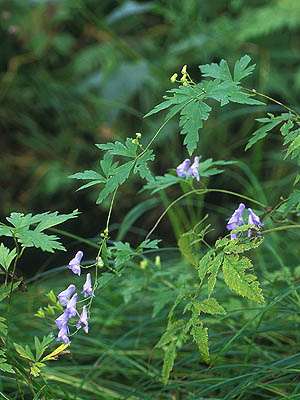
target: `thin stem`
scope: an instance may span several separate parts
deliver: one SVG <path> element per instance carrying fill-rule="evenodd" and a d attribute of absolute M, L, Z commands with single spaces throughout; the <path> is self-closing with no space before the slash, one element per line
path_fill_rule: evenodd
<path fill-rule="evenodd" d="M 277 100 L 272 98 L 269 96 L 262 93 L 258 92 L 254 89 L 243 88 L 243 90 L 250 92 L 253 94 L 263 97 L 277 104 L 286 109 L 298 117 L 300 117 L 300 116 L 296 111 Z"/>

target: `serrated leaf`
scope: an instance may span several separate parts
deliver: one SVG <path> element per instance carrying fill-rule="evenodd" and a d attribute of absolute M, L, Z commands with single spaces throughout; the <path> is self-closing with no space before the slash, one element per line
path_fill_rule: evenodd
<path fill-rule="evenodd" d="M 284 157 L 285 160 L 292 152 L 295 152 L 295 154 L 292 154 L 291 158 L 293 159 L 297 154 L 298 156 L 300 145 L 300 129 L 294 132 L 297 132 L 297 135 L 295 139 L 293 140 L 292 141 L 288 148 Z M 297 150 L 297 152 L 294 151 Z"/>
<path fill-rule="evenodd" d="M 15 373 L 15 372 L 11 366 L 7 363 L 3 362 L 4 363 L 0 363 L 0 370 L 4 372 L 11 373 Z"/>
<path fill-rule="evenodd" d="M 24 230 L 17 233 L 16 236 L 20 241 L 24 247 L 32 247 L 41 248 L 41 250 L 49 252 L 54 253 L 54 249 L 66 251 L 65 247 L 56 239 L 60 239 L 55 235 L 48 235 L 42 232 L 39 232 L 35 230 Z"/>
<path fill-rule="evenodd" d="M 195 268 L 198 268 L 199 260 L 199 258 L 195 253 L 192 246 L 194 241 L 198 239 L 198 235 L 197 235 L 192 231 L 188 231 L 190 232 L 187 232 L 182 235 L 181 236 L 178 241 L 178 246 L 181 253 Z"/>
<path fill-rule="evenodd" d="M 178 177 L 170 174 L 166 174 L 163 176 L 156 176 L 152 182 L 148 182 L 145 186 L 144 184 L 142 191 L 147 190 L 152 190 L 151 194 L 153 194 L 168 187 L 178 183 L 183 179 Z"/>
<path fill-rule="evenodd" d="M 163 364 L 162 373 L 162 379 L 165 386 L 169 378 L 170 373 L 173 369 L 174 363 L 176 356 L 176 352 L 177 340 L 173 340 L 169 345 L 165 353 Z"/>
<path fill-rule="evenodd" d="M 173 298 L 174 294 L 168 289 L 164 291 L 160 290 L 155 293 L 154 301 L 153 305 L 153 309 L 152 318 L 153 318 L 163 309 L 166 304 L 173 300 Z"/>
<path fill-rule="evenodd" d="M 146 239 L 138 246 L 138 250 L 139 248 L 146 249 L 157 249 L 158 247 L 158 243 L 162 241 L 158 239 L 153 240 L 147 239 Z"/>
<path fill-rule="evenodd" d="M 259 287 L 259 283 L 254 275 L 250 274 L 246 274 L 246 270 L 252 268 L 252 262 L 247 258 L 243 256 L 240 260 L 238 255 L 225 255 L 222 267 L 225 282 L 228 287 L 232 290 L 238 294 L 251 300 L 255 301 L 263 304 L 264 300 L 261 289 Z"/>
<path fill-rule="evenodd" d="M 208 280 L 208 297 L 210 297 L 216 283 L 216 280 L 219 269 L 223 260 L 223 255 L 222 253 L 218 255 L 217 256 L 217 257 L 212 260 L 209 268 L 208 273 L 210 274 Z"/>
<path fill-rule="evenodd" d="M 142 157 L 138 158 L 137 157 L 136 163 L 134 167 L 134 174 L 139 173 L 139 174 L 142 179 L 146 179 L 149 183 L 154 181 L 154 179 L 148 167 L 147 162 L 149 161 L 153 161 L 155 157 L 152 150 L 149 150 L 144 153 Z"/>
<path fill-rule="evenodd" d="M 208 64 L 199 66 L 201 73 L 202 71 L 203 77 L 209 77 L 225 81 L 232 81 L 232 77 L 227 63 L 224 59 L 222 59 L 219 65 L 215 63 Z"/>
<path fill-rule="evenodd" d="M 198 271 L 198 275 L 200 279 L 200 283 L 202 283 L 202 282 L 209 270 L 211 266 L 212 262 L 212 257 L 214 253 L 214 251 L 208 251 L 201 259 L 199 262 L 197 269 Z"/>
<path fill-rule="evenodd" d="M 268 120 L 271 122 L 266 123 L 254 132 L 248 142 L 245 148 L 245 152 L 246 151 L 249 149 L 256 143 L 260 140 L 267 136 L 268 132 L 272 130 L 275 127 L 282 122 L 282 119 L 273 119 L 275 118 Z"/>
<path fill-rule="evenodd" d="M 136 157 L 136 153 L 138 146 L 138 144 L 132 142 L 132 139 L 128 138 L 127 137 L 125 144 L 121 143 L 122 142 L 117 141 L 113 143 L 100 144 L 96 144 L 97 147 L 102 150 L 106 150 L 108 154 L 127 157 L 134 158 Z"/>
<path fill-rule="evenodd" d="M 5 299 L 5 298 L 9 296 L 11 289 L 11 284 L 10 284 L 7 286 L 1 285 L 0 288 L 0 302 Z M 19 284 L 20 286 L 21 281 L 19 281 L 14 283 L 13 284 L 13 291 L 18 288 Z"/>
<path fill-rule="evenodd" d="M 193 100 L 182 109 L 179 124 L 182 127 L 181 134 L 185 134 L 184 145 L 186 144 L 189 155 L 192 155 L 193 151 L 196 149 L 199 138 L 199 129 L 203 127 L 203 120 L 207 120 L 211 109 L 205 102 L 197 100 Z"/>
<path fill-rule="evenodd" d="M 209 363 L 210 359 L 209 357 L 208 336 L 208 332 L 207 334 L 208 329 L 203 327 L 203 324 L 200 320 L 199 323 L 193 326 L 191 330 L 191 334 L 199 349 L 199 351 L 203 358 L 206 363 Z"/>
<path fill-rule="evenodd" d="M 225 309 L 221 306 L 215 298 L 210 297 L 210 298 L 200 301 L 195 301 L 192 303 L 194 307 L 198 314 L 199 316 L 201 312 L 202 312 L 214 315 L 218 314 L 221 315 L 225 315 L 226 313 Z"/>
<path fill-rule="evenodd" d="M 117 271 L 118 270 L 125 265 L 131 260 L 135 253 L 131 248 L 129 243 L 127 242 L 124 243 L 120 241 L 118 242 L 114 242 L 114 246 L 110 247 L 114 252 L 114 258 L 115 256 L 114 263 L 114 267 Z"/>
<path fill-rule="evenodd" d="M 0 248 L 0 265 L 6 270 L 4 271 L 8 271 L 9 268 L 11 263 L 16 256 L 16 249 L 10 250 L 9 248 L 5 247 L 3 243 L 1 243 Z"/>
<path fill-rule="evenodd" d="M 234 80 L 235 82 L 239 82 L 244 78 L 252 73 L 255 68 L 256 65 L 254 64 L 248 67 L 247 67 L 251 60 L 251 59 L 248 55 L 244 55 L 241 59 L 236 62 L 234 68 Z"/>
<path fill-rule="evenodd" d="M 169 324 L 167 329 L 162 336 L 158 342 L 155 346 L 156 348 L 160 348 L 164 346 L 170 342 L 175 338 L 178 331 L 178 330 L 182 329 L 184 325 L 184 321 L 182 320 L 178 320 Z"/>
<path fill-rule="evenodd" d="M 32 219 L 34 223 L 39 222 L 35 229 L 35 231 L 36 231 L 40 232 L 44 230 L 62 223 L 70 219 L 76 218 L 80 214 L 77 209 L 72 212 L 73 213 L 67 214 L 58 214 L 58 212 L 48 212 L 41 214 L 34 215 Z"/>
<path fill-rule="evenodd" d="M 240 241 L 240 239 L 238 239 L 230 240 L 223 250 L 225 254 L 235 253 L 234 254 L 245 252 L 255 248 L 256 248 L 262 244 L 264 239 L 262 236 L 256 235 L 258 236 L 252 237 L 246 241 Z M 253 226 L 253 230 L 258 228 L 254 228 L 254 224 Z"/>
<path fill-rule="evenodd" d="M 298 189 L 296 189 L 292 191 L 286 204 L 285 205 L 284 212 L 284 216 L 286 216 L 290 210 L 294 207 L 296 207 L 297 211 L 300 207 L 300 190 Z"/>
<path fill-rule="evenodd" d="M 100 278 L 98 278 L 97 283 L 97 288 L 107 287 L 106 286 L 117 276 L 114 274 L 105 272 L 101 274 Z"/>
<path fill-rule="evenodd" d="M 132 169 L 135 163 L 135 161 L 134 160 L 126 163 L 118 167 L 114 170 L 114 175 L 109 178 L 106 182 L 97 199 L 96 204 L 101 204 L 104 199 L 116 189 L 118 185 L 120 185 L 125 182 L 125 181 L 129 176 Z"/>

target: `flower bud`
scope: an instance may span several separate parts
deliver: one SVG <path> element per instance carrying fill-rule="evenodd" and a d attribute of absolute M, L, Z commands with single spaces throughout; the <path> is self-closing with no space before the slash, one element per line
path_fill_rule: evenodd
<path fill-rule="evenodd" d="M 171 76 L 170 81 L 173 83 L 175 83 L 178 76 L 178 75 L 179 74 L 175 73 Z"/>
<path fill-rule="evenodd" d="M 182 68 L 181 73 L 184 75 L 188 74 L 187 73 L 187 65 L 184 65 Z"/>

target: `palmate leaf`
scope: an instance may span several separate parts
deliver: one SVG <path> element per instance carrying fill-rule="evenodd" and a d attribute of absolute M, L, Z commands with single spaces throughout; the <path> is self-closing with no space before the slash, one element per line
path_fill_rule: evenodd
<path fill-rule="evenodd" d="M 252 268 L 252 264 L 249 258 L 243 257 L 241 258 L 237 255 L 225 255 L 222 267 L 225 282 L 227 286 L 238 294 L 249 299 L 259 303 L 263 303 L 264 301 L 261 288 L 259 288 L 259 283 L 256 277 L 252 274 L 246 273 L 246 270 Z"/>
<path fill-rule="evenodd" d="M 177 321 L 169 323 L 167 329 L 162 336 L 159 341 L 155 346 L 157 348 L 161 348 L 172 341 L 176 336 L 176 335 L 180 329 L 181 330 L 184 326 L 184 321 L 182 320 L 177 320 Z"/>
<path fill-rule="evenodd" d="M 165 174 L 164 176 L 156 176 L 152 182 L 147 182 L 147 184 L 143 187 L 141 191 L 148 190 L 152 190 L 152 194 L 171 186 L 182 181 L 182 178 L 169 174 Z"/>
<path fill-rule="evenodd" d="M 225 309 L 221 306 L 215 298 L 211 297 L 201 301 L 195 301 L 193 302 L 193 306 L 196 312 L 197 312 L 199 316 L 201 312 L 206 313 L 213 315 L 219 314 L 220 315 L 225 315 L 226 313 Z"/>
<path fill-rule="evenodd" d="M 117 141 L 113 143 L 100 144 L 96 144 L 97 147 L 102 150 L 106 150 L 107 154 L 109 154 L 119 156 L 123 156 L 132 158 L 136 158 L 138 145 L 136 142 L 132 142 L 132 139 L 128 138 L 127 137 L 125 144 L 121 143 L 122 142 Z"/>
<path fill-rule="evenodd" d="M 239 60 L 235 63 L 234 70 L 234 80 L 235 82 L 239 82 L 244 78 L 252 73 L 255 68 L 256 64 L 249 66 L 247 65 L 250 63 L 251 59 L 248 55 L 245 55 Z"/>
<path fill-rule="evenodd" d="M 16 254 L 16 249 L 11 250 L 6 247 L 5 247 L 3 243 L 1 243 L 0 248 L 0 266 L 1 266 L 6 270 L 4 271 L 8 271 L 9 268 L 11 263 L 15 257 L 17 253 Z"/>
<path fill-rule="evenodd" d="M 148 167 L 147 162 L 149 161 L 153 161 L 155 157 L 152 150 L 147 150 L 142 156 L 137 158 L 134 168 L 134 174 L 139 173 L 139 174 L 142 179 L 146 179 L 149 183 L 154 181 L 154 179 Z"/>
<path fill-rule="evenodd" d="M 300 190 L 296 189 L 290 194 L 290 195 L 288 200 L 284 207 L 284 216 L 286 216 L 291 209 L 295 207 L 298 211 L 300 208 Z"/>
<path fill-rule="evenodd" d="M 22 230 L 24 231 L 17 232 L 15 236 L 21 241 L 24 247 L 33 247 L 40 248 L 41 250 L 53 253 L 54 249 L 66 251 L 65 247 L 58 241 L 59 238 L 55 235 L 48 235 L 42 232 L 35 230 Z"/>

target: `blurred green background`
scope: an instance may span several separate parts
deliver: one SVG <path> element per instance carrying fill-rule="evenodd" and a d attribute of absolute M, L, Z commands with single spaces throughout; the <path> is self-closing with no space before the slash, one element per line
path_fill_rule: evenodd
<path fill-rule="evenodd" d="M 70 174 L 88 169 L 97 169 L 103 154 L 93 144 L 134 137 L 136 132 L 143 132 L 142 142 L 147 143 L 164 120 L 164 112 L 143 120 L 143 115 L 160 102 L 166 90 L 173 88 L 169 78 L 185 64 L 195 81 L 202 79 L 197 65 L 225 60 L 231 65 L 244 54 L 249 54 L 257 66 L 254 74 L 246 80 L 247 86 L 258 90 L 296 108 L 299 101 L 300 75 L 300 2 L 295 0 L 163 1 L 56 0 L 0 0 L 0 30 L 1 40 L 0 63 L 0 144 L 1 148 L 0 171 L 1 202 L 0 220 L 13 211 L 38 213 L 48 210 L 66 212 L 78 208 L 84 214 L 77 220 L 65 225 L 66 229 L 84 237 L 92 237 L 103 231 L 108 203 L 96 207 L 97 187 L 75 193 L 78 183 L 67 178 Z M 214 179 L 211 185 L 241 192 L 271 205 L 278 201 L 278 196 L 288 194 L 296 165 L 293 161 L 282 161 L 281 136 L 272 133 L 268 141 L 262 142 L 245 154 L 243 149 L 250 135 L 259 126 L 254 120 L 267 112 L 281 112 L 280 107 L 270 104 L 265 108 L 228 105 L 223 108 L 217 106 L 202 130 L 199 146 L 195 154 L 216 159 L 238 159 L 243 162 Z M 176 119 L 172 119 L 154 144 L 157 157 L 152 169 L 155 174 L 162 175 L 170 168 L 174 168 L 187 156 Z M 132 207 L 148 198 L 148 193 L 135 196 L 142 183 L 134 178 L 121 189 L 111 218 L 115 230 Z M 228 218 L 232 200 L 225 196 L 208 196 L 202 205 L 207 212 L 218 209 Z M 140 228 L 150 229 L 163 208 L 153 204 L 153 212 L 147 213 Z M 160 227 L 159 235 L 173 243 L 175 238 L 170 236 L 168 220 L 164 220 Z M 178 189 L 169 189 L 169 199 L 175 199 Z"/>

